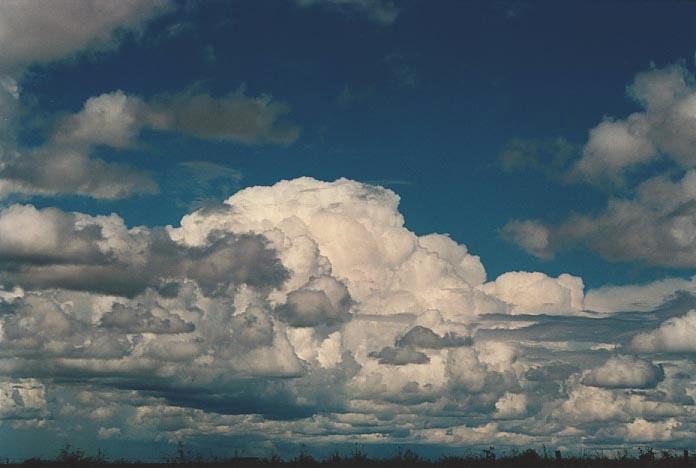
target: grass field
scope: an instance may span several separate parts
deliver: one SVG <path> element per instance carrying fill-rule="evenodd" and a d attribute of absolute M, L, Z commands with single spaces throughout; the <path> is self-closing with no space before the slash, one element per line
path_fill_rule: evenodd
<path fill-rule="evenodd" d="M 327 468 L 331 467 L 398 468 L 412 467 L 417 468 L 505 468 L 565 467 L 572 468 L 590 467 L 594 468 L 613 467 L 696 467 L 696 459 L 690 456 L 688 451 L 677 452 L 665 450 L 657 451 L 651 448 L 641 448 L 637 450 L 637 456 L 630 455 L 630 451 L 617 452 L 615 456 L 597 455 L 573 456 L 563 456 L 558 450 L 551 454 L 544 452 L 540 453 L 533 449 L 521 450 L 497 457 L 493 448 L 483 450 L 481 456 L 462 457 L 458 456 L 444 457 L 432 460 L 423 458 L 411 450 L 406 450 L 391 458 L 369 458 L 359 449 L 354 450 L 351 454 L 343 456 L 337 453 L 325 459 L 316 459 L 304 452 L 291 459 L 285 459 L 275 456 L 267 458 L 243 457 L 235 457 L 223 459 L 207 459 L 201 456 L 191 456 L 180 446 L 176 456 L 163 458 L 161 462 L 143 462 L 121 459 L 108 459 L 102 456 L 88 456 L 82 451 L 66 445 L 53 460 L 30 459 L 19 462 L 5 461 L 4 466 L 13 467 L 55 468 L 77 466 L 84 467 L 97 466 L 143 468 L 149 467 L 162 468 L 169 466 L 258 468 L 299 468 L 304 467 Z"/>

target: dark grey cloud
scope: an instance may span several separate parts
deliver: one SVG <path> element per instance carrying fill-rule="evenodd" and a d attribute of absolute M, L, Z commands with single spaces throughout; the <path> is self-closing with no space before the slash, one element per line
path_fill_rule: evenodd
<path fill-rule="evenodd" d="M 461 346 L 467 346 L 472 344 L 471 338 L 457 335 L 451 332 L 449 332 L 443 336 L 438 335 L 430 329 L 422 326 L 416 326 L 409 330 L 406 334 L 399 338 L 396 342 L 396 347 L 414 347 L 434 349 L 438 349 Z"/>
<path fill-rule="evenodd" d="M 333 325 L 348 321 L 351 317 L 349 311 L 352 301 L 347 289 L 343 284 L 330 277 L 325 276 L 312 279 L 308 284 L 297 290 L 290 292 L 285 303 L 276 308 L 276 315 L 283 321 L 295 327 L 311 327 L 321 325 Z"/>
<path fill-rule="evenodd" d="M 386 347 L 381 350 L 382 351 L 369 353 L 369 357 L 373 358 L 378 360 L 380 364 L 385 364 L 399 366 L 410 364 L 426 364 L 430 362 L 430 360 L 426 354 L 422 352 L 409 347 L 402 347 L 398 348 Z"/>
<path fill-rule="evenodd" d="M 0 343 L 0 357 L 40 359 L 49 357 L 54 358 L 69 358 L 112 359 L 123 358 L 130 350 L 132 345 L 124 336 L 117 336 L 94 329 L 88 324 L 70 315 L 57 304 L 50 295 L 34 295 L 6 308 L 2 322 L 3 339 Z"/>
<path fill-rule="evenodd" d="M 191 247 L 175 243 L 164 229 L 137 228 L 128 232 L 119 217 L 97 217 L 79 216 L 54 209 L 37 210 L 31 206 L 14 205 L 0 212 L 0 233 L 3 228 L 9 233 L 0 240 L 0 264 L 6 264 L 5 270 L 0 270 L 0 281 L 8 285 L 32 289 L 60 288 L 112 294 L 132 297 L 148 288 L 169 288 L 173 281 L 188 279 L 194 281 L 209 294 L 220 294 L 231 284 L 248 284 L 260 288 L 279 286 L 288 275 L 264 237 L 250 234 L 243 235 L 215 233 L 211 235 L 206 245 Z"/>
<path fill-rule="evenodd" d="M 581 368 L 573 364 L 560 362 L 554 362 L 546 365 L 532 367 L 525 372 L 525 379 L 532 381 L 544 382 L 553 381 L 563 381 L 572 375 L 580 372 Z"/>

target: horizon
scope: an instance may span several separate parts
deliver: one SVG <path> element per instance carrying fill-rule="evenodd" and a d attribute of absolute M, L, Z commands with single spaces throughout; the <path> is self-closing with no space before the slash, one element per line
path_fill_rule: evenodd
<path fill-rule="evenodd" d="M 410 448 L 428 459 L 487 448 L 559 450 L 563 453 L 642 447 L 695 450 L 696 427 L 696 2 L 595 2 L 411 0 L 0 0 L 0 459 L 52 458 L 67 443 L 88 453 L 135 459 L 175 452 L 178 443 L 211 456 L 295 456 L 300 449 L 320 458 L 360 446 L 372 457 L 382 458 Z"/>

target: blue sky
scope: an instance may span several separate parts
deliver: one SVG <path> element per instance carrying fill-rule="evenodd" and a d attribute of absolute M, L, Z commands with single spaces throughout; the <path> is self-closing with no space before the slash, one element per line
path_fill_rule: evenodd
<path fill-rule="evenodd" d="M 693 430 L 693 346 L 687 338 L 696 320 L 689 312 L 696 257 L 694 220 L 696 5 L 686 2 L 488 2 L 389 0 L 176 1 L 32 0 L 0 4 L 0 145 L 0 252 L 0 380 L 0 432 L 10 456 L 35 456 L 27 442 L 39 434 L 54 449 L 66 438 L 115 453 L 147 454 L 183 440 L 209 451 L 222 444 L 206 425 L 232 428 L 248 415 L 248 429 L 219 436 L 259 452 L 291 450 L 297 440 L 319 450 L 365 442 L 380 451 L 405 443 L 436 451 L 437 447 L 486 445 L 480 434 L 501 445 L 553 444 L 576 449 L 582 434 L 593 434 L 596 446 L 656 441 L 677 447 Z M 301 393 L 324 378 L 339 383 L 341 398 L 324 406 Z M 578 408 L 611 398 L 613 419 L 587 419 Z M 369 319 L 389 331 L 360 343 L 356 338 Z M 209 370 L 186 380 L 171 373 L 194 362 Z M 607 326 L 593 339 L 571 339 L 591 327 L 588 317 Z M 406 407 L 416 422 L 402 433 L 393 417 Z M 275 391 L 258 399 L 257 385 L 272 385 Z M 285 356 L 276 369 L 267 363 L 270 355 Z M 230 353 L 247 356 L 224 368 Z M 227 338 L 216 335 L 215 326 L 231 330 Z M 166 413 L 171 420 L 155 422 L 155 413 Z"/>

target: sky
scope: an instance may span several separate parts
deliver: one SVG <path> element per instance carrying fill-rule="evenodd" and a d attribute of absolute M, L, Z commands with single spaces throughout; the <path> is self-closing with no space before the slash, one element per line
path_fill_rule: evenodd
<path fill-rule="evenodd" d="M 6 0 L 0 3 L 0 458 L 52 457 L 65 442 L 110 456 L 155 459 L 173 453 L 178 442 L 203 455 L 293 456 L 301 446 L 320 456 L 358 446 L 378 457 L 407 446 L 432 457 L 485 447 L 551 447 L 569 451 L 638 446 L 691 447 L 696 429 L 696 4 L 689 2 L 542 2 L 387 0 L 113 0 Z"/>

